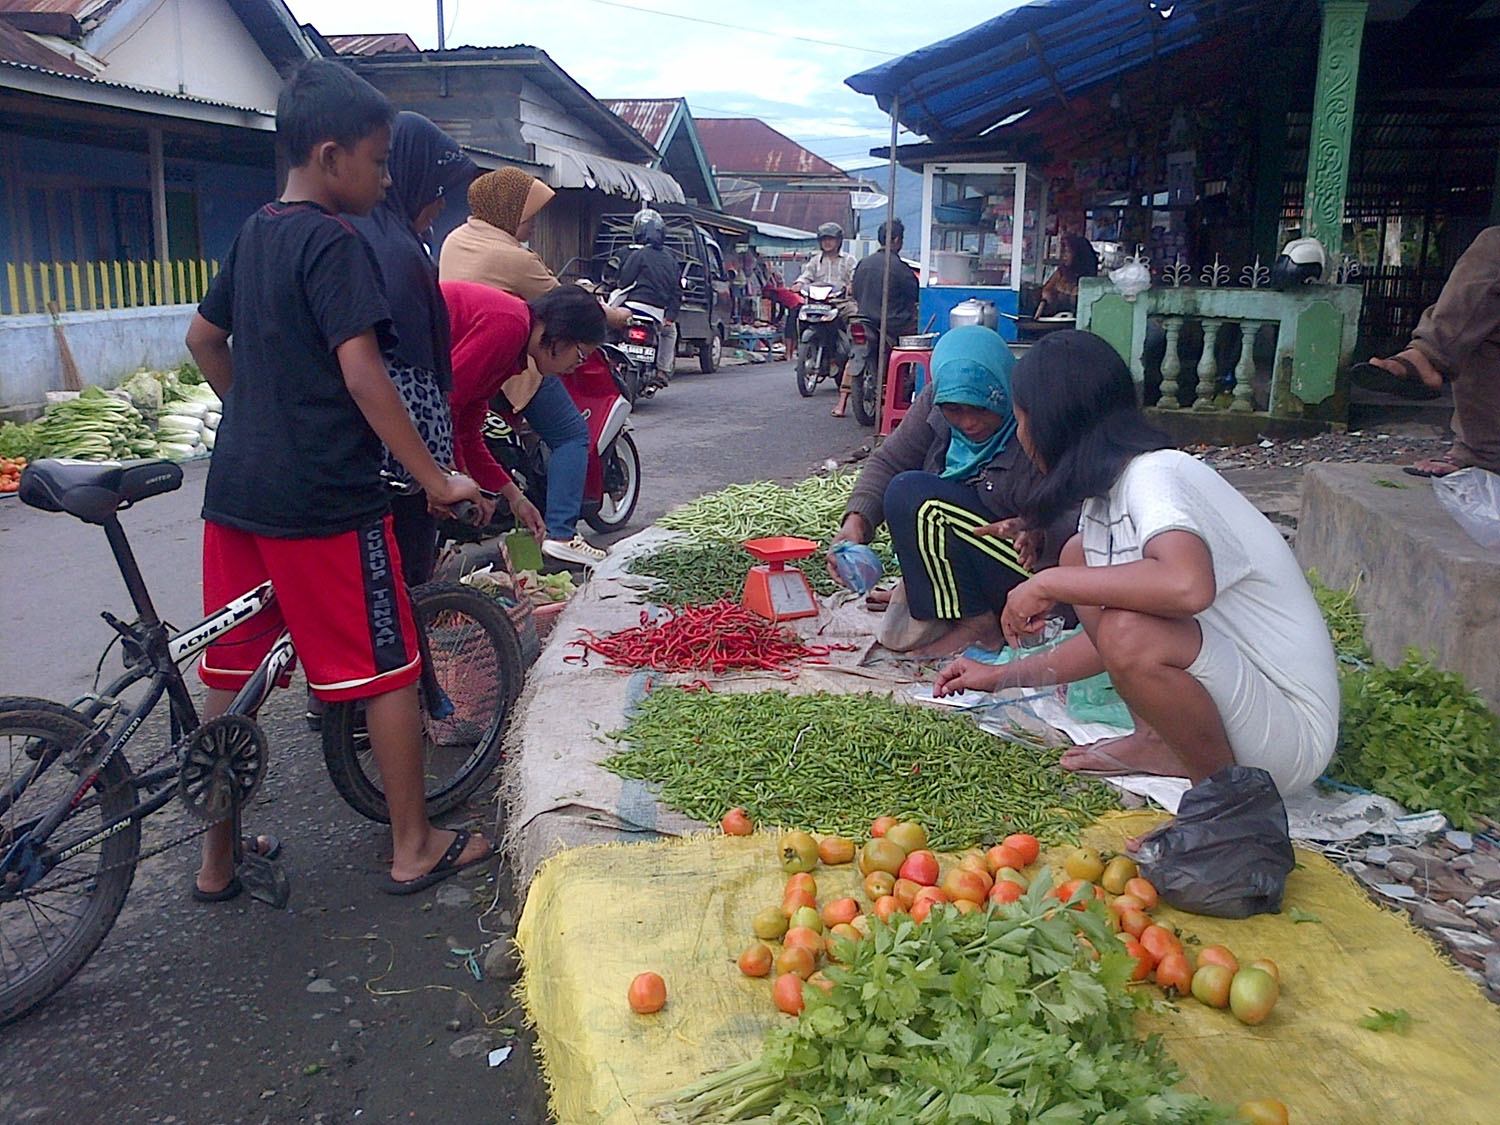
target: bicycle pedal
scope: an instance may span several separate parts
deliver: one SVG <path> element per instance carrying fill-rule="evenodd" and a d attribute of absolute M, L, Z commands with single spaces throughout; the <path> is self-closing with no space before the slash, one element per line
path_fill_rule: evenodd
<path fill-rule="evenodd" d="M 251 897 L 278 910 L 285 909 L 289 901 L 291 891 L 290 882 L 279 861 L 269 859 L 263 856 L 250 853 L 244 856 L 237 870 L 237 876 Z"/>

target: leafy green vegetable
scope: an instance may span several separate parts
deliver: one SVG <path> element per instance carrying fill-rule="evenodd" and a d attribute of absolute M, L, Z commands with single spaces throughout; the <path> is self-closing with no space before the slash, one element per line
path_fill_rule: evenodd
<path fill-rule="evenodd" d="M 140 412 L 128 403 L 91 385 L 83 390 L 77 398 L 49 404 L 38 426 L 38 451 L 41 456 L 99 460 L 133 456 L 137 444 L 154 440 Z"/>
<path fill-rule="evenodd" d="M 41 449 L 41 433 L 39 422 L 17 423 L 8 421 L 0 424 L 0 457 L 20 457 L 30 461 L 43 456 Z"/>
<path fill-rule="evenodd" d="M 603 764 L 618 775 L 660 785 L 660 800 L 695 818 L 716 823 L 727 808 L 742 806 L 759 823 L 862 836 L 875 816 L 890 814 L 913 818 L 925 826 L 934 847 L 941 850 L 997 841 L 1012 831 L 1032 832 L 1047 842 L 1077 838 L 1078 830 L 1118 804 L 1112 788 L 1058 769 L 1059 749 L 993 736 L 963 717 L 867 694 L 718 693 L 658 687 L 647 695 L 624 729 L 610 736 L 629 743 Z"/>
<path fill-rule="evenodd" d="M 1355 606 L 1358 583 L 1345 590 L 1336 590 L 1323 585 L 1315 569 L 1309 571 L 1307 575 L 1316 600 L 1329 629 L 1336 653 L 1344 661 L 1368 662 L 1371 658 L 1364 636 L 1364 619 Z"/>
<path fill-rule="evenodd" d="M 1228 1108 L 1172 1088 L 1180 1077 L 1157 1036 L 1141 1039 L 1134 1033 L 1133 1014 L 1153 1003 L 1146 991 L 1126 987 L 1133 964 L 1112 934 L 1103 905 L 1091 902 L 1083 912 L 1057 910 L 1045 875 L 1015 904 L 965 915 L 940 907 L 922 924 L 897 914 L 889 924 L 872 919 L 870 937 L 838 946 L 847 968 L 830 968 L 831 994 L 808 986 L 800 1018 L 767 1032 L 762 1057 L 707 1077 L 658 1107 L 661 1118 L 669 1122 L 884 1123 L 908 1125 L 1028 1122 L 1076 1125 L 1099 1122 L 1207 1123 L 1233 1120 Z"/>
<path fill-rule="evenodd" d="M 1406 1009 L 1386 1010 L 1371 1008 L 1372 1014 L 1361 1018 L 1358 1022 L 1361 1027 L 1376 1032 L 1394 1031 L 1404 1035 L 1416 1021 Z"/>
<path fill-rule="evenodd" d="M 1321 923 L 1321 918 L 1315 914 L 1303 910 L 1294 906 L 1289 909 L 1289 915 L 1293 923 Z"/>

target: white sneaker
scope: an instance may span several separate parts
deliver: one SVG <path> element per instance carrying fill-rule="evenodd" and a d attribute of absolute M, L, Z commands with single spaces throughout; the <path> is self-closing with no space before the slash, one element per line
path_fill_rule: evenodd
<path fill-rule="evenodd" d="M 608 557 L 608 551 L 592 544 L 576 533 L 572 540 L 546 539 L 541 543 L 541 552 L 548 557 L 564 562 L 587 567 L 591 567 Z"/>

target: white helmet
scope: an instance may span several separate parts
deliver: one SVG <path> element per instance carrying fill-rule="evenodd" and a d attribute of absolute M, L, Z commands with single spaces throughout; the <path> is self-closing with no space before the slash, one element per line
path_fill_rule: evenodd
<path fill-rule="evenodd" d="M 1271 272 L 1271 283 L 1274 288 L 1283 289 L 1293 288 L 1321 278 L 1326 266 L 1326 252 L 1317 238 L 1304 237 L 1293 240 L 1286 245 Z"/>

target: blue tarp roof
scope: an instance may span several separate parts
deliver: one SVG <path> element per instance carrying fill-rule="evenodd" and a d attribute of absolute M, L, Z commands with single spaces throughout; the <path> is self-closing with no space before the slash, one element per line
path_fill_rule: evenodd
<path fill-rule="evenodd" d="M 898 118 L 910 131 L 939 141 L 975 137 L 1010 116 L 1042 102 L 1077 93 L 1149 60 L 1193 44 L 1204 37 L 1204 26 L 1195 13 L 1207 0 L 1035 0 L 971 29 L 845 79 L 856 92 L 874 96 L 882 109 L 889 113 L 893 95 L 899 97 Z"/>

